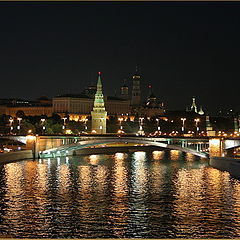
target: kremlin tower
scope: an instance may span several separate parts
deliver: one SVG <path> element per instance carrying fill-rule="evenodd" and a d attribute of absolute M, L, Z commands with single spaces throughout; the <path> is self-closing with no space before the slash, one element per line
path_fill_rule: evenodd
<path fill-rule="evenodd" d="M 99 71 L 97 86 L 97 90 L 95 95 L 93 111 L 91 111 L 92 121 L 92 133 L 102 134 L 106 134 L 106 123 L 107 111 L 105 110 L 104 99 L 102 89 L 101 76 L 100 78 L 101 73 Z"/>
<path fill-rule="evenodd" d="M 134 76 L 133 77 L 132 95 L 131 104 L 133 107 L 137 107 L 140 106 L 141 102 L 141 97 L 140 84 L 140 80 L 141 78 L 138 72 L 137 66 L 136 68 L 136 72 Z"/>
<path fill-rule="evenodd" d="M 126 99 L 130 98 L 129 97 L 129 91 L 127 90 L 129 90 L 127 85 L 126 84 L 126 79 L 124 79 L 124 83 L 122 87 L 121 88 L 121 98 Z"/>

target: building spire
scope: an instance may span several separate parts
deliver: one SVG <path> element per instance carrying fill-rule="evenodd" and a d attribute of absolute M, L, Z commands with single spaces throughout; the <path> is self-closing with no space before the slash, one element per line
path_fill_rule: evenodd
<path fill-rule="evenodd" d="M 132 91 L 132 95 L 131 104 L 133 107 L 137 107 L 140 106 L 141 100 L 141 96 L 140 83 L 141 77 L 138 71 L 138 66 L 136 66 L 136 72 L 134 76 L 133 74 L 133 80 Z"/>
<path fill-rule="evenodd" d="M 101 72 L 98 72 L 98 76 L 97 87 L 97 91 L 101 91 L 102 93 L 102 87 L 101 76 Z"/>
<path fill-rule="evenodd" d="M 128 97 L 128 87 L 126 83 L 126 79 L 123 80 L 124 82 L 121 88 L 121 98 L 126 99 L 128 99 L 129 95 Z"/>
<path fill-rule="evenodd" d="M 201 115 L 204 115 L 204 112 L 201 105 L 200 108 L 200 109 L 198 113 Z"/>
<path fill-rule="evenodd" d="M 150 84 L 148 85 L 149 91 L 149 96 L 151 96 L 153 92 L 152 91 L 152 85 Z"/>
<path fill-rule="evenodd" d="M 193 112 L 197 113 L 197 108 L 195 100 L 195 99 L 194 95 L 192 98 L 192 102 L 191 111 L 195 111 Z"/>
<path fill-rule="evenodd" d="M 100 72 L 98 73 L 97 90 L 95 95 L 94 102 L 93 111 L 91 111 L 92 121 L 92 131 L 99 134 L 105 134 L 106 132 L 106 121 L 107 113 L 105 109 L 104 100 L 104 98 L 102 90 L 101 74 Z"/>

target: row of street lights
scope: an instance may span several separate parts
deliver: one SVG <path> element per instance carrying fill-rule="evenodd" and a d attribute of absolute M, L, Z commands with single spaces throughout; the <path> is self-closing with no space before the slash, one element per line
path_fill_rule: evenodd
<path fill-rule="evenodd" d="M 14 119 L 12 118 L 9 119 L 10 125 L 10 134 L 12 134 L 13 129 L 13 125 Z M 18 117 L 17 120 L 18 122 L 17 129 L 19 132 L 20 133 L 21 124 L 22 118 Z"/>
<path fill-rule="evenodd" d="M 143 117 L 139 117 L 139 129 L 138 134 L 141 135 L 145 135 L 143 128 L 143 122 L 145 118 Z M 119 128 L 118 133 L 124 133 L 122 123 L 124 119 L 125 118 L 120 117 L 119 119 L 118 117 L 119 124 Z M 157 118 L 156 120 L 157 124 L 157 129 L 156 134 L 161 134 L 160 119 Z M 40 122 L 41 122 L 42 130 L 42 134 L 46 130 L 46 126 L 45 125 L 46 119 L 42 118 Z M 200 132 L 199 131 L 199 125 L 200 119 L 198 118 L 196 119 L 194 119 L 196 128 L 196 133 Z M 182 124 L 182 128 L 181 128 L 183 135 L 185 131 L 185 124 L 186 118 L 181 118 Z M 12 134 L 13 129 L 13 125 L 14 119 L 12 118 L 9 119 L 10 125 L 10 134 Z M 20 134 L 20 132 L 22 118 L 17 118 L 18 122 L 18 124 L 17 128 Z M 63 120 L 63 124 L 62 129 L 64 130 L 66 129 L 66 125 L 67 117 L 63 117 L 62 120 Z M 88 119 L 86 118 L 82 121 L 84 121 L 84 128 L 87 133 L 87 123 Z"/>
<path fill-rule="evenodd" d="M 198 125 L 200 121 L 200 119 L 198 118 L 196 119 L 194 119 L 196 128 L 196 131 L 198 134 L 199 130 L 199 125 Z M 184 135 L 185 129 L 185 124 L 186 118 L 181 118 L 182 124 L 182 131 Z"/>
<path fill-rule="evenodd" d="M 42 132 L 43 134 L 46 129 L 46 126 L 45 125 L 46 119 L 42 118 L 40 121 L 40 123 L 42 130 Z M 11 117 L 9 120 L 10 130 L 10 134 L 14 133 L 13 132 L 14 127 L 13 126 L 14 119 Z M 17 127 L 18 133 L 20 133 L 21 125 L 22 118 L 18 117 L 17 119 L 18 123 Z M 63 131 L 66 127 L 66 122 L 67 118 L 65 117 L 63 118 L 62 118 L 64 122 L 62 127 Z M 87 118 L 85 121 L 85 130 L 87 130 L 87 126 L 86 123 L 88 120 Z"/>
<path fill-rule="evenodd" d="M 145 135 L 143 128 L 143 122 L 145 118 L 143 117 L 139 117 L 139 129 L 137 134 L 140 135 Z M 161 134 L 160 119 L 156 118 L 157 126 L 157 131 L 154 133 L 159 135 Z M 120 129 L 119 127 L 118 133 L 124 133 L 123 129 L 122 122 L 124 119 L 120 117 L 121 118 L 118 118 Z M 199 131 L 199 125 L 200 119 L 198 118 L 196 119 L 194 119 L 196 128 L 196 135 Z M 184 118 L 181 118 L 182 124 L 182 126 L 181 128 L 183 135 L 185 131 L 185 121 L 188 119 Z"/>
<path fill-rule="evenodd" d="M 141 117 L 139 119 L 139 129 L 138 134 L 140 135 L 144 135 L 143 125 L 143 121 L 144 119 L 145 118 Z M 154 133 L 159 135 L 161 134 L 161 130 L 160 123 L 159 124 L 160 119 L 156 118 L 157 126 L 157 131 Z M 196 133 L 197 135 L 200 129 L 199 126 L 200 119 L 198 118 L 196 119 L 194 119 L 196 128 Z M 182 126 L 181 128 L 183 135 L 185 131 L 185 124 L 186 118 L 181 118 L 182 124 Z"/>

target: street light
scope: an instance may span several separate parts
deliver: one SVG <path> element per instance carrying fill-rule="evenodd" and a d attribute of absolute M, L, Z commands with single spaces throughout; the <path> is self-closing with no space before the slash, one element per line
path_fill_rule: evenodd
<path fill-rule="evenodd" d="M 183 121 L 182 126 L 182 131 L 184 135 L 184 130 L 186 118 L 181 118 L 182 123 Z"/>
<path fill-rule="evenodd" d="M 47 119 L 42 118 L 41 120 L 42 128 L 42 133 L 43 135 L 44 131 L 46 128 L 44 124 L 46 120 Z"/>
<path fill-rule="evenodd" d="M 84 126 L 86 132 L 87 130 L 87 123 L 88 119 L 86 118 L 85 117 L 84 122 L 85 128 Z"/>
<path fill-rule="evenodd" d="M 64 123 L 62 127 L 63 131 L 65 129 L 66 125 L 66 123 L 67 117 L 63 117 L 62 120 L 63 118 Z"/>
<path fill-rule="evenodd" d="M 196 119 L 194 119 L 194 120 L 196 124 L 195 127 L 196 125 L 196 136 L 198 133 L 199 129 L 198 124 L 200 121 L 200 119 L 198 118 Z"/>
<path fill-rule="evenodd" d="M 138 130 L 139 135 L 144 135 L 143 126 L 142 128 L 144 118 L 142 117 L 140 117 L 139 120 L 139 132 Z"/>
<path fill-rule="evenodd" d="M 159 120 L 160 119 L 156 118 L 157 126 L 157 130 L 156 134 L 161 134 L 161 130 L 160 132 L 161 129 L 159 124 Z"/>
<path fill-rule="evenodd" d="M 122 118 L 118 118 L 119 123 L 120 127 L 120 131 L 121 130 L 123 129 L 122 124 L 123 118 L 121 117 Z"/>
<path fill-rule="evenodd" d="M 13 118 L 11 118 L 9 119 L 10 125 L 10 134 L 12 134 L 13 126 L 13 120 L 14 122 Z"/>
<path fill-rule="evenodd" d="M 156 119 L 157 123 L 157 130 L 160 131 L 159 120 L 160 119 Z"/>
<path fill-rule="evenodd" d="M 21 119 L 20 117 L 16 119 L 19 121 L 19 126 L 18 124 L 17 128 L 19 131 L 19 135 L 20 133 L 20 128 L 22 117 Z"/>

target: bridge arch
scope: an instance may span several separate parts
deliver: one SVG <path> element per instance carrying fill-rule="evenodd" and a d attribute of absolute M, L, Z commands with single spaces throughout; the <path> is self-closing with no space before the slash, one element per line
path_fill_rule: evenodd
<path fill-rule="evenodd" d="M 56 157 L 72 155 L 76 150 L 89 148 L 94 146 L 103 145 L 101 144 L 122 143 L 128 143 L 143 144 L 145 145 L 159 147 L 164 149 L 177 150 L 184 152 L 191 153 L 198 156 L 206 158 L 209 156 L 206 153 L 200 152 L 193 149 L 188 148 L 169 144 L 151 140 L 147 140 L 130 138 L 118 138 L 114 137 L 116 138 L 109 138 L 86 140 L 80 141 L 76 143 L 65 145 L 59 147 L 46 150 L 39 152 L 39 158 Z"/>

